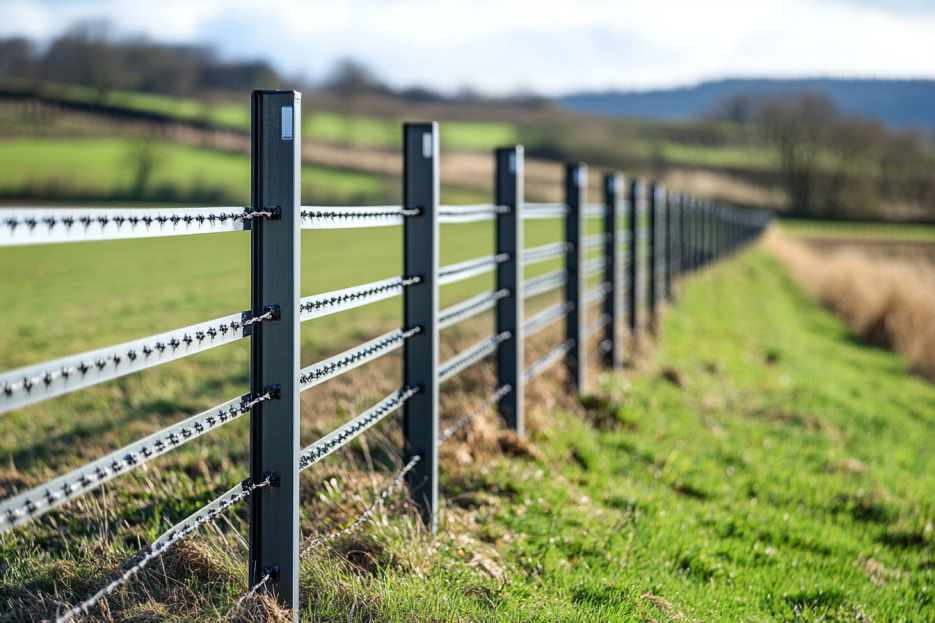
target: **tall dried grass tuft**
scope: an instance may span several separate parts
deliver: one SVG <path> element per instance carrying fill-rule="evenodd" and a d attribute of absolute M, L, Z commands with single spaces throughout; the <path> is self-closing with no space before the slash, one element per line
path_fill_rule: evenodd
<path fill-rule="evenodd" d="M 871 258 L 855 249 L 838 250 L 827 254 L 818 253 L 802 243 L 786 237 L 774 227 L 764 237 L 763 246 L 781 262 L 804 287 L 825 305 L 843 318 L 865 343 L 892 349 L 908 357 L 915 372 L 935 382 L 935 289 L 917 265 L 910 262 Z"/>

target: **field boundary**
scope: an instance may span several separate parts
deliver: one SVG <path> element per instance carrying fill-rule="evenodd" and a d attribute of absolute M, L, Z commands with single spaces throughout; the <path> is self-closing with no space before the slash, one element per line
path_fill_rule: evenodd
<path fill-rule="evenodd" d="M 299 561 L 317 546 L 361 526 L 382 502 L 406 481 L 426 527 L 435 533 L 438 507 L 438 446 L 488 408 L 496 406 L 507 427 L 524 434 L 524 385 L 529 379 L 564 361 L 573 394 L 588 394 L 589 344 L 597 338 L 596 358 L 607 368 L 620 369 L 645 330 L 655 330 L 660 303 L 672 297 L 672 281 L 732 254 L 757 238 L 772 219 L 772 213 L 745 210 L 668 190 L 664 186 L 610 172 L 603 177 L 603 202 L 588 203 L 588 166 L 583 163 L 566 163 L 563 203 L 526 203 L 523 147 L 495 149 L 495 191 L 492 204 L 440 205 L 439 124 L 409 123 L 403 125 L 401 205 L 347 207 L 301 206 L 301 94 L 293 91 L 255 91 L 252 98 L 251 173 L 253 207 L 191 208 L 21 208 L 0 210 L 0 246 L 5 246 L 250 231 L 252 309 L 172 332 L 0 374 L 0 412 L 9 411 L 244 338 L 250 337 L 251 391 L 0 503 L 0 531 L 9 531 L 236 418 L 250 414 L 250 476 L 155 540 L 122 576 L 58 618 L 60 623 L 87 612 L 174 544 L 237 503 L 249 502 L 249 596 L 264 589 L 297 612 Z M 375 503 L 346 529 L 304 545 L 300 541 L 299 474 L 401 408 L 406 463 Z M 402 226 L 404 268 L 401 276 L 304 298 L 299 295 L 301 230 Z M 403 359 L 401 386 L 369 409 L 303 450 L 299 448 L 300 392 L 401 348 Z M 306 368 L 300 368 L 299 330 L 302 322 L 398 296 L 402 298 L 404 321 L 400 328 Z M 439 431 L 439 384 L 491 356 L 496 359 L 496 382 L 482 406 L 445 431 Z M 493 220 L 495 227 L 495 254 L 441 267 L 439 260 L 439 226 Z M 494 333 L 446 361 L 439 361 L 439 330 L 493 309 L 496 320 Z M 496 273 L 496 288 L 447 308 L 439 309 L 439 287 L 491 272 Z M 523 244 L 523 222 L 530 219 L 557 219 L 564 223 L 564 239 L 532 249 Z M 524 361 L 525 339 L 561 320 L 565 325 L 564 340 L 527 367 Z M 562 301 L 530 317 L 525 316 L 525 300 L 555 290 L 563 291 Z M 564 268 L 525 280 L 526 265 L 560 259 Z M 586 236 L 589 219 L 601 222 L 602 232 Z M 600 305 L 599 315 L 589 321 L 589 309 Z"/>

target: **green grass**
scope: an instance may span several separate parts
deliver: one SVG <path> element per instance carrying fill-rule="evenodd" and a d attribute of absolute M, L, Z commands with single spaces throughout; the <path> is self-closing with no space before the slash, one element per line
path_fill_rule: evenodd
<path fill-rule="evenodd" d="M 769 148 L 737 145 L 711 147 L 665 142 L 657 144 L 638 142 L 635 151 L 644 158 L 661 157 L 674 164 L 696 165 L 720 168 L 730 168 L 769 171 L 777 170 L 776 155 Z"/>
<path fill-rule="evenodd" d="M 649 621 L 677 617 L 716 621 L 935 621 L 933 525 L 935 521 L 935 386 L 911 375 L 903 357 L 858 344 L 845 326 L 804 294 L 772 260 L 756 250 L 689 279 L 679 301 L 664 318 L 660 345 L 639 369 L 601 374 L 583 410 L 562 399 L 559 386 L 540 385 L 530 397 L 529 436 L 539 458 L 504 456 L 477 427 L 478 460 L 461 465 L 448 449 L 441 478 L 445 507 L 437 543 L 419 531 L 397 501 L 356 537 L 344 539 L 303 565 L 303 621 L 365 621 Z M 0 370 L 230 313 L 247 306 L 249 251 L 246 233 L 0 250 L 0 310 L 7 336 L 0 343 Z M 120 562 L 169 525 L 245 476 L 247 422 L 239 421 L 107 486 L 107 497 L 96 494 L 0 539 L 0 613 L 40 592 L 71 602 L 106 583 Z M 246 341 L 0 417 L 0 487 L 30 484 L 247 389 Z M 163 620 L 216 620 L 244 590 L 244 506 L 194 541 L 211 563 L 191 570 L 155 567 L 109 603 L 114 616 L 150 615 Z M 398 227 L 348 232 L 306 232 L 303 236 L 303 295 L 399 274 Z M 311 471 L 302 483 L 304 531 L 342 526 L 371 499 L 365 447 L 356 442 L 345 453 Z M 354 312 L 309 323 L 302 330 L 303 365 L 398 323 L 398 300 Z M 443 265 L 491 251 L 489 223 L 443 228 Z M 325 412 L 344 420 L 367 402 L 327 388 L 303 405 L 305 436 L 321 428 Z M 396 420 L 367 435 L 379 473 L 393 449 Z M 457 417 L 468 394 L 487 383 L 480 375 L 469 384 L 446 385 L 444 416 Z M 543 244 L 558 231 L 556 223 L 530 223 L 527 245 Z M 483 278 L 443 292 L 443 306 L 484 286 Z M 560 406 L 547 407 L 551 391 Z"/>
<path fill-rule="evenodd" d="M 42 83 L 37 90 L 42 96 L 74 102 L 99 104 L 141 112 L 158 114 L 189 121 L 197 121 L 220 127 L 244 131 L 250 131 L 250 110 L 246 93 L 242 105 L 234 102 L 222 103 L 213 103 L 193 98 L 183 98 L 160 94 L 140 92 L 116 91 L 108 91 L 102 98 L 100 92 L 90 87 L 53 83 Z M 37 88 L 34 81 L 4 78 L 0 82 L 3 88 L 13 91 L 22 91 L 31 92 Z"/>
<path fill-rule="evenodd" d="M 350 116 L 329 112 L 306 111 L 303 115 L 303 138 L 372 147 L 401 149 L 403 120 L 374 117 Z M 489 151 L 495 148 L 518 143 L 516 128 L 512 124 L 501 122 L 439 121 L 440 144 L 443 149 L 470 151 Z"/>
<path fill-rule="evenodd" d="M 876 240 L 907 240 L 930 241 L 935 240 L 935 225 L 907 225 L 895 223 L 828 221 L 792 219 L 782 218 L 779 222 L 784 232 L 792 236 L 811 237 L 846 238 Z"/>
<path fill-rule="evenodd" d="M 158 201 L 230 202 L 245 205 L 250 201 L 250 156 L 188 146 L 168 141 L 151 143 L 156 161 L 151 178 L 141 196 L 134 195 L 132 189 L 137 160 L 132 155 L 141 147 L 139 142 L 123 138 L 71 139 L 28 138 L 0 141 L 0 195 L 41 199 L 78 198 L 88 200 L 132 197 L 136 199 Z M 387 202 L 392 197 L 394 186 L 389 180 L 376 175 L 304 165 L 302 169 L 303 200 L 308 203 L 345 205 Z"/>

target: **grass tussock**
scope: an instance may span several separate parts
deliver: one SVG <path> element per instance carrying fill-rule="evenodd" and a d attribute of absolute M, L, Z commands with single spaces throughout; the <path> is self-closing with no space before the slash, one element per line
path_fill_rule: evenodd
<path fill-rule="evenodd" d="M 774 228 L 765 235 L 764 245 L 816 298 L 843 318 L 864 342 L 896 351 L 908 357 L 915 372 L 935 382 L 935 291 L 924 268 L 909 262 L 874 258 L 853 248 L 846 248 L 822 254 L 803 243 L 789 238 Z"/>

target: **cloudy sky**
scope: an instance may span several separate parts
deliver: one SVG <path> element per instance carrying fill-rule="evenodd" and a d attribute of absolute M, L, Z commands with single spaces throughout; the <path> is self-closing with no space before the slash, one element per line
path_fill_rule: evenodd
<path fill-rule="evenodd" d="M 266 58 L 286 73 L 321 80 L 338 58 L 352 57 L 362 61 L 393 86 L 424 85 L 451 92 L 465 85 L 487 93 L 508 93 L 522 90 L 551 95 L 583 90 L 642 89 L 679 86 L 725 77 L 878 77 L 935 78 L 935 0 L 582 0 L 559 2 L 552 0 L 371 0 L 292 1 L 232 0 L 0 0 L 0 36 L 25 35 L 46 41 L 80 19 L 107 18 L 124 34 L 144 34 L 158 41 L 213 44 L 226 58 Z"/>

